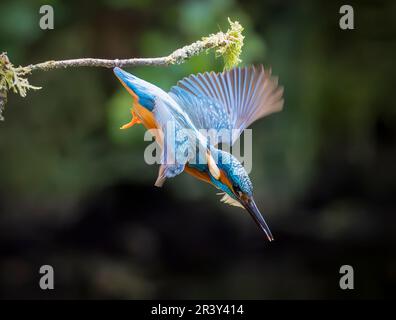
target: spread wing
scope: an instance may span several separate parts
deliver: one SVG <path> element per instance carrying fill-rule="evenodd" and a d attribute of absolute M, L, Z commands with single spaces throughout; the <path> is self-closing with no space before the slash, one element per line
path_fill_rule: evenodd
<path fill-rule="evenodd" d="M 262 65 L 257 68 L 253 66 L 249 67 L 236 68 L 220 73 L 208 72 L 187 77 L 180 81 L 171 90 L 169 94 L 183 109 L 188 115 L 197 129 L 201 129 L 218 131 L 223 130 L 216 138 L 216 144 L 222 142 L 231 145 L 236 141 L 245 128 L 258 119 L 270 114 L 281 110 L 283 106 L 283 88 L 278 86 L 278 78 L 271 76 L 271 71 L 265 71 Z"/>

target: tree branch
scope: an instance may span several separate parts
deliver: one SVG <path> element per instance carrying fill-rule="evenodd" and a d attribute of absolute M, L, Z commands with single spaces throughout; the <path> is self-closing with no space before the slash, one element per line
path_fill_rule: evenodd
<path fill-rule="evenodd" d="M 243 28 L 237 21 L 233 22 L 229 18 L 230 27 L 226 33 L 222 32 L 216 33 L 176 50 L 169 55 L 164 57 L 148 58 L 114 59 L 116 60 L 89 58 L 74 59 L 55 61 L 48 61 L 23 67 L 14 67 L 10 61 L 6 53 L 0 54 L 0 120 L 2 120 L 2 112 L 6 103 L 8 91 L 12 91 L 25 98 L 28 90 L 37 90 L 42 88 L 30 85 L 27 76 L 34 71 L 48 71 L 53 69 L 57 69 L 75 67 L 103 67 L 108 68 L 119 67 L 142 66 L 166 66 L 174 64 L 180 64 L 192 57 L 198 55 L 211 49 L 215 50 L 216 56 L 222 56 L 224 60 L 225 69 L 229 69 L 240 62 L 239 57 L 241 53 L 244 38 L 242 34 Z"/>

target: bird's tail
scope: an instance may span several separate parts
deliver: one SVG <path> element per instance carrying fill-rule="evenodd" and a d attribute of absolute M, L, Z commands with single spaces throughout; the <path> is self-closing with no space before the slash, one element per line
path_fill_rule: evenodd
<path fill-rule="evenodd" d="M 154 107 L 155 95 L 155 91 L 160 89 L 150 83 L 139 78 L 121 69 L 122 68 L 115 67 L 113 70 L 115 74 L 122 84 L 126 89 L 134 98 L 134 100 L 144 107 L 150 111 L 152 111 Z"/>

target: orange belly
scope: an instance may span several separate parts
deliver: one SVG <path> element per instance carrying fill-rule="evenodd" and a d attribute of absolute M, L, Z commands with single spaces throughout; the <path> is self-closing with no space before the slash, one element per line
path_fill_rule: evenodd
<path fill-rule="evenodd" d="M 202 181 L 204 181 L 211 184 L 213 183 L 211 181 L 208 174 L 200 171 L 194 168 L 190 167 L 187 165 L 186 164 L 184 171 L 194 177 Z"/>

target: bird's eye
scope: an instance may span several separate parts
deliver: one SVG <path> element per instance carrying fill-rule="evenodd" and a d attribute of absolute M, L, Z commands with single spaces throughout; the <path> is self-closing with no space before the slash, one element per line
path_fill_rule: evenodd
<path fill-rule="evenodd" d="M 240 186 L 234 185 L 233 184 L 233 189 L 235 193 L 236 194 L 240 196 L 242 195 L 242 193 L 239 187 Z"/>

